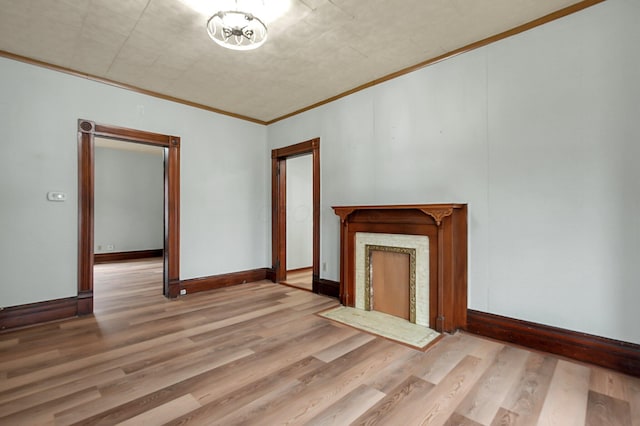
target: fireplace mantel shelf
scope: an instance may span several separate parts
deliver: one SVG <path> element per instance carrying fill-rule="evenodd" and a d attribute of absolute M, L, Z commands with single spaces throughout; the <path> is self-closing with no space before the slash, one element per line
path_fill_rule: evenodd
<path fill-rule="evenodd" d="M 417 210 L 431 216 L 435 220 L 437 225 L 439 226 L 443 218 L 452 214 L 454 209 L 462 209 L 466 208 L 466 204 L 415 204 L 411 205 L 392 205 L 358 206 L 333 206 L 334 211 L 340 218 L 343 223 L 349 215 L 355 211 L 360 210 Z"/>
<path fill-rule="evenodd" d="M 359 232 L 414 235 L 426 235 L 429 239 L 429 303 L 430 327 L 439 331 L 452 332 L 466 325 L 467 295 L 467 205 L 455 203 L 441 204 L 388 205 L 368 206 L 333 206 L 334 211 L 341 219 L 340 252 L 340 300 L 343 305 L 354 307 L 355 259 L 355 234 Z"/>

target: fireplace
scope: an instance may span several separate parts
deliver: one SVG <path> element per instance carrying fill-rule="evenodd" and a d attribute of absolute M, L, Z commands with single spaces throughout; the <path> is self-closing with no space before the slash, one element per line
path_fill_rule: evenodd
<path fill-rule="evenodd" d="M 466 325 L 467 277 L 466 204 L 432 204 L 427 205 L 371 206 L 355 206 L 333 207 L 341 222 L 341 263 L 340 300 L 343 305 L 360 309 L 384 312 L 436 330 L 450 332 Z"/>

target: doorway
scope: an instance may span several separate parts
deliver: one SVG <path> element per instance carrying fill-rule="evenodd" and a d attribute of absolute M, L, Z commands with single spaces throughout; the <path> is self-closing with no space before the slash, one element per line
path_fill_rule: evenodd
<path fill-rule="evenodd" d="M 286 279 L 280 283 L 312 292 L 312 276 L 313 254 L 312 250 L 313 232 L 313 192 L 312 153 L 286 158 Z"/>
<path fill-rule="evenodd" d="M 78 285 L 78 314 L 85 315 L 93 312 L 94 233 L 95 169 L 95 137 L 160 147 L 163 151 L 164 173 L 164 197 L 163 208 L 164 212 L 163 261 L 163 293 L 166 297 L 177 298 L 179 291 L 179 159 L 180 138 L 176 136 L 164 135 L 131 129 L 99 124 L 89 120 L 80 119 L 78 123 L 78 139 L 79 167 L 78 171 L 79 187 L 78 195 L 79 205 Z"/>
<path fill-rule="evenodd" d="M 163 284 L 163 267 L 162 263 L 164 216 L 163 212 L 164 196 L 164 148 L 152 145 L 103 138 L 95 136 L 94 141 L 94 272 L 93 282 L 94 313 L 104 312 L 106 308 L 119 309 L 134 298 L 142 297 L 146 299 L 153 295 L 161 297 Z"/>
<path fill-rule="evenodd" d="M 287 160 L 308 155 L 311 155 L 312 207 L 312 261 L 311 272 L 312 282 L 311 291 L 318 293 L 319 285 L 320 247 L 320 165 L 319 148 L 320 140 L 317 138 L 286 147 L 272 150 L 272 267 L 274 275 L 274 282 L 287 282 L 287 276 Z"/>

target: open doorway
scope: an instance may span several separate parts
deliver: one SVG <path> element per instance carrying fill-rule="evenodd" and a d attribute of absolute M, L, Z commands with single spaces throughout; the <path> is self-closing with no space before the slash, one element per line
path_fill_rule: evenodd
<path fill-rule="evenodd" d="M 164 197 L 164 148 L 141 143 L 94 137 L 94 312 L 104 312 L 110 309 L 119 309 L 133 298 L 150 298 L 154 295 L 161 295 L 163 286 L 163 267 L 162 260 L 164 245 L 163 237 L 164 219 L 163 211 Z"/>
<path fill-rule="evenodd" d="M 98 124 L 88 120 L 78 120 L 79 167 L 78 171 L 79 187 L 78 305 L 78 314 L 83 315 L 93 313 L 93 307 L 95 232 L 95 162 L 96 138 L 121 141 L 127 143 L 143 144 L 158 147 L 162 150 L 163 166 L 163 211 L 162 264 L 163 278 L 162 293 L 168 297 L 177 297 L 179 290 L 179 153 L 180 141 L 179 137 Z"/>
<path fill-rule="evenodd" d="M 312 153 L 286 158 L 286 276 L 282 284 L 312 291 L 313 273 L 313 158 Z"/>
<path fill-rule="evenodd" d="M 287 271 L 293 273 L 300 272 L 311 275 L 311 290 L 317 293 L 319 285 L 320 243 L 320 165 L 319 148 L 320 140 L 317 138 L 287 147 L 272 150 L 272 260 L 275 282 L 288 283 Z M 291 161 L 290 165 L 295 168 L 304 168 L 305 158 L 310 160 L 311 200 L 311 259 L 311 269 L 306 265 L 289 268 L 288 252 L 291 248 L 292 241 L 287 238 L 290 231 L 287 225 L 289 201 L 286 197 L 292 195 L 287 191 L 288 161 Z M 300 164 L 295 160 L 300 158 Z M 303 263 L 309 260 L 302 260 Z"/>

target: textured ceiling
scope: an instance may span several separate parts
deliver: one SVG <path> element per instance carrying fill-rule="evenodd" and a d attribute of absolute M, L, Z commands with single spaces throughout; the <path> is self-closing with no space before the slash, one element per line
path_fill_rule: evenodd
<path fill-rule="evenodd" d="M 0 50 L 157 93 L 266 122 L 273 120 L 395 72 L 521 25 L 581 1 L 571 0 L 292 0 L 288 10 L 283 16 L 269 23 L 269 38 L 264 46 L 254 51 L 232 51 L 218 46 L 209 39 L 205 27 L 208 16 L 193 9 L 188 3 L 196 0 L 0 0 Z"/>

